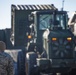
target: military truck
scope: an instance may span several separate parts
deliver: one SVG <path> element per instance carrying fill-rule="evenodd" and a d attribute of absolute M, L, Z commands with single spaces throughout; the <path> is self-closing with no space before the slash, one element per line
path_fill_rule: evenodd
<path fill-rule="evenodd" d="M 17 67 L 18 75 L 38 75 L 42 74 L 59 73 L 65 73 L 69 72 L 73 68 L 76 66 L 75 49 L 75 39 L 73 34 L 69 28 L 67 23 L 68 19 L 68 16 L 66 11 L 60 11 L 52 4 L 50 5 L 11 5 L 11 29 L 0 30 L 0 40 L 3 40 L 5 43 L 6 41 L 7 49 L 16 49 L 16 50 L 20 49 L 23 51 L 19 51 L 17 59 Z"/>
<path fill-rule="evenodd" d="M 33 18 L 33 21 L 31 25 L 30 26 L 31 31 L 30 33 L 30 37 L 29 35 L 30 41 L 29 41 L 27 46 L 26 61 L 26 75 L 32 75 L 30 74 L 34 75 L 38 74 L 39 75 L 41 72 L 41 74 L 58 73 L 62 73 L 70 71 L 74 66 L 75 65 L 74 52 L 75 45 L 74 42 L 74 36 L 70 30 L 69 29 L 67 25 L 67 21 L 68 17 L 67 16 L 67 12 L 65 11 L 61 11 L 55 10 L 53 11 L 35 11 L 31 13 L 31 17 L 29 18 Z"/>
<path fill-rule="evenodd" d="M 23 48 L 24 50 L 20 51 L 18 57 L 18 64 L 17 62 L 18 70 L 18 75 L 25 75 L 23 74 L 30 75 L 49 74 L 52 73 L 64 73 L 69 72 L 74 66 L 75 68 L 75 52 L 74 47 L 75 49 L 74 36 L 73 34 L 68 27 L 67 20 L 68 22 L 68 16 L 66 11 L 59 11 L 53 4 L 51 5 L 12 5 L 11 8 L 12 13 L 11 14 L 11 40 L 15 47 L 19 48 Z"/>

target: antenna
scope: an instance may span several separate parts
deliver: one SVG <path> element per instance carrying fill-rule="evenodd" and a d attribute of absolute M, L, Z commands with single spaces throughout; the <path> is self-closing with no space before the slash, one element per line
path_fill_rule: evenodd
<path fill-rule="evenodd" d="M 62 2 L 62 12 L 64 8 L 64 0 Z"/>

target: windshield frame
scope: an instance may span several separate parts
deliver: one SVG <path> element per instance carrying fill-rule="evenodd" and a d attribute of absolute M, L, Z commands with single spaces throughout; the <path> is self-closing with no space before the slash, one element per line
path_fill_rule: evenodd
<path fill-rule="evenodd" d="M 41 30 L 40 28 L 39 26 L 40 20 L 39 22 L 40 16 L 41 15 L 53 15 L 54 11 L 50 11 L 42 12 L 43 11 L 39 12 L 41 11 L 37 12 L 37 20 L 38 24 L 37 22 L 39 30 Z M 64 15 L 64 19 L 63 17 L 64 21 L 64 29 L 67 29 L 68 25 L 67 27 L 67 20 L 66 15 L 67 17 L 67 12 L 65 11 L 57 11 L 56 14 L 63 15 Z M 46 30 L 48 27 L 44 29 L 42 29 L 42 30 Z"/>

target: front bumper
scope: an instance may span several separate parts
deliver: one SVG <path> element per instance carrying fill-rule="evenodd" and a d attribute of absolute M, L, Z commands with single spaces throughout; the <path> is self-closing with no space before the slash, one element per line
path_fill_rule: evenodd
<path fill-rule="evenodd" d="M 75 59 L 53 59 L 41 58 L 37 58 L 37 66 L 38 66 L 40 71 L 42 72 L 49 73 L 64 73 L 69 72 L 72 68 L 76 67 Z"/>

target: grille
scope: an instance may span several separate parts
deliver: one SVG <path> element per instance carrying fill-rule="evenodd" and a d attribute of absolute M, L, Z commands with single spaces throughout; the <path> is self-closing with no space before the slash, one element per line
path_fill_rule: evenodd
<path fill-rule="evenodd" d="M 72 51 L 73 53 L 72 48 L 72 44 L 70 40 L 70 42 L 65 39 L 58 39 L 57 41 L 53 41 L 52 44 L 52 56 L 58 58 L 71 58 L 72 56 Z"/>

